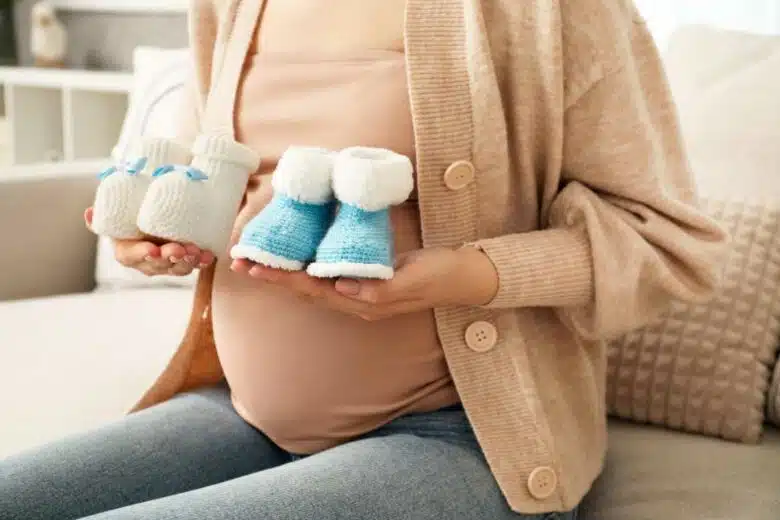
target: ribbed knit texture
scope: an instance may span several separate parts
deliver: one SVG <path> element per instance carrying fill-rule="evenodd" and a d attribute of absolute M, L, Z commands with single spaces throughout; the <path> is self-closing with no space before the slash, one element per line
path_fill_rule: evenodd
<path fill-rule="evenodd" d="M 264 1 L 231 2 L 224 16 L 216 43 L 212 42 L 214 49 L 207 54 L 211 59 L 207 71 L 199 69 L 197 75 L 200 80 L 210 75 L 210 85 L 201 114 L 200 134 L 194 142 L 191 168 L 170 170 L 156 178 L 150 187 L 139 211 L 138 226 L 145 234 L 165 240 L 193 244 L 220 257 L 226 255 L 231 232 L 249 177 L 259 167 L 259 156 L 252 150 L 236 141 L 233 116 L 237 91 L 245 58 L 250 46 Z M 203 13 L 205 26 L 215 22 L 215 17 Z M 194 56 L 204 56 L 202 49 L 194 48 Z M 194 13 L 193 20 L 199 19 L 200 14 Z M 214 34 L 213 29 L 206 29 L 209 34 Z"/>
<path fill-rule="evenodd" d="M 293 271 L 302 269 L 314 259 L 317 248 L 325 235 L 332 220 L 333 203 L 312 204 L 299 202 L 283 194 L 277 193 L 269 204 L 244 227 L 238 244 L 231 249 L 231 257 L 235 259 L 247 259 L 270 267 Z"/>
<path fill-rule="evenodd" d="M 541 306 L 575 304 L 588 297 L 592 290 L 592 275 L 589 268 L 590 258 L 590 243 L 583 232 L 571 229 L 555 229 L 557 230 L 531 232 L 516 236 L 511 242 L 501 237 L 479 241 L 477 245 L 490 256 L 497 268 L 501 282 L 500 290 L 490 305 L 497 307 L 511 307 L 519 298 L 529 306 Z M 524 260 L 522 265 L 516 265 L 515 259 L 520 251 Z"/>
<path fill-rule="evenodd" d="M 704 301 L 719 282 L 726 232 L 696 207 L 695 191 L 679 134 L 677 120 L 653 38 L 631 3 L 626 0 L 584 0 L 567 2 L 486 0 L 471 2 L 447 0 L 407 0 L 405 35 L 406 55 L 417 150 L 418 195 L 424 246 L 456 248 L 474 242 L 492 259 L 500 275 L 498 295 L 488 308 L 454 307 L 435 309 L 439 337 L 454 381 L 489 464 L 510 505 L 519 512 L 536 514 L 575 508 L 601 470 L 606 449 L 606 339 L 648 323 L 665 310 L 672 299 Z M 165 399 L 193 384 L 188 362 L 198 359 L 197 373 L 218 377 L 219 371 L 204 368 L 202 360 L 215 361 L 213 339 L 190 330 L 177 355 L 136 409 Z M 202 93 L 208 90 L 205 58 L 214 44 L 210 0 L 194 0 L 194 42 Z M 466 329 L 479 320 L 493 324 L 498 332 L 498 342 L 492 349 L 472 349 L 466 341 Z M 465 187 L 450 187 L 444 179 L 447 168 L 458 160 L 473 163 L 477 178 Z M 547 498 L 532 494 L 531 474 L 540 468 L 556 473 L 557 485 Z M 209 294 L 202 290 L 193 310 L 194 331 L 209 329 Z M 207 288 L 214 273 L 205 271 L 200 284 Z"/>
<path fill-rule="evenodd" d="M 191 152 L 182 142 L 175 140 L 163 138 L 147 138 L 142 140 L 139 150 L 139 155 L 147 160 L 146 166 L 144 173 L 148 175 L 152 174 L 156 169 L 163 166 L 172 164 L 177 165 L 188 164 L 191 158 Z"/>
<path fill-rule="evenodd" d="M 394 273 L 393 235 L 389 207 L 405 202 L 414 187 L 413 165 L 407 157 L 388 150 L 373 148 L 354 147 L 341 150 L 335 160 L 333 179 L 334 194 L 341 205 L 335 220 L 317 251 L 316 261 L 308 269 L 309 275 L 326 278 L 343 277 L 373 279 L 391 279 Z"/>
<path fill-rule="evenodd" d="M 192 166 L 198 169 L 208 173 L 209 179 L 215 182 L 222 182 L 224 177 L 232 174 L 235 169 L 244 169 L 246 175 L 254 173 L 259 164 L 259 158 L 256 152 L 242 144 L 237 142 L 231 137 L 227 135 L 201 135 L 195 141 L 192 148 Z"/>
<path fill-rule="evenodd" d="M 310 275 L 326 278 L 351 277 L 356 278 L 388 279 L 393 277 L 393 238 L 389 210 L 367 211 L 348 204 L 342 204 L 339 208 L 336 218 L 317 250 L 315 262 L 307 269 Z"/>
<path fill-rule="evenodd" d="M 294 271 L 302 269 L 313 260 L 317 249 L 332 221 L 334 204 L 332 187 L 333 163 L 332 152 L 324 149 L 292 146 L 282 155 L 273 174 L 272 183 L 275 192 L 272 201 L 246 225 L 241 234 L 239 241 L 230 251 L 233 259 L 247 259 L 266 266 Z"/>
<path fill-rule="evenodd" d="M 225 255 L 234 221 L 250 175 L 259 166 L 259 159 L 253 151 L 238 143 L 228 136 L 201 136 L 195 142 L 191 167 L 203 176 L 192 177 L 184 167 L 156 177 L 150 186 L 139 212 L 138 226 L 145 234 L 167 240 L 194 244 L 219 256 Z"/>
<path fill-rule="evenodd" d="M 178 164 L 187 163 L 191 157 L 188 149 L 177 141 L 161 138 L 144 138 L 131 158 L 121 164 L 106 171 L 96 192 L 91 229 L 98 234 L 118 239 L 139 238 L 142 234 L 137 225 L 137 220 L 141 206 L 152 179 L 151 175 L 157 168 L 166 164 Z"/>

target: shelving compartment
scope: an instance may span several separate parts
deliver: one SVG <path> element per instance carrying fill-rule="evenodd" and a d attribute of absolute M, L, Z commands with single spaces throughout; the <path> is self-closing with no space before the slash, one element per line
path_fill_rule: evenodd
<path fill-rule="evenodd" d="M 4 90 L 6 106 L 6 116 L 9 123 L 8 138 L 12 164 L 29 164 L 59 161 L 64 158 L 63 111 L 63 98 L 61 89 L 17 84 L 6 84 Z"/>
<path fill-rule="evenodd" d="M 109 156 L 120 135 L 122 125 L 128 106 L 128 97 L 126 93 L 110 91 L 106 92 L 86 90 L 64 89 L 63 94 L 64 122 L 65 126 L 64 139 L 65 156 L 66 160 L 78 160 L 102 158 Z"/>

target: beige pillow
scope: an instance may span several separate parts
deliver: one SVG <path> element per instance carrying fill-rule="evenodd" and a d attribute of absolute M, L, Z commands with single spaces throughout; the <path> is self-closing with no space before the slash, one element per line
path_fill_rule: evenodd
<path fill-rule="evenodd" d="M 715 299 L 707 305 L 674 304 L 670 313 L 660 322 L 624 337 L 609 347 L 608 407 L 612 415 L 740 441 L 757 442 L 764 422 L 766 397 L 780 329 L 780 151 L 780 37 L 748 34 L 702 27 L 686 27 L 673 36 L 664 59 L 675 99 L 679 107 L 681 124 L 692 166 L 705 199 L 704 208 L 733 233 L 733 242 L 726 269 L 724 286 Z M 744 204 L 741 200 L 767 201 Z"/>
<path fill-rule="evenodd" d="M 675 302 L 670 312 L 658 322 L 630 334 L 611 344 L 608 351 L 608 409 L 616 416 L 739 441 L 756 442 L 759 438 L 764 420 L 765 402 L 780 329 L 780 204 L 764 204 L 712 199 L 704 202 L 705 209 L 728 229 L 732 236 L 722 287 L 709 303 L 697 305 Z"/>

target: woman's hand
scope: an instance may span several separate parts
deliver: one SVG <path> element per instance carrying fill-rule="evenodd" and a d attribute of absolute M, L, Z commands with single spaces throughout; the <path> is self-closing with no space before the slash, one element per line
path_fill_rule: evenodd
<path fill-rule="evenodd" d="M 478 249 L 467 247 L 456 250 L 435 248 L 418 250 L 398 256 L 394 279 L 387 281 L 340 279 L 334 282 L 310 277 L 304 272 L 288 272 L 257 265 L 245 260 L 235 260 L 231 266 L 232 270 L 274 284 L 285 287 L 297 293 L 305 300 L 317 302 L 333 309 L 371 321 L 383 319 L 402 314 L 446 306 L 487 304 L 498 291 L 498 275 L 490 259 Z"/>
<path fill-rule="evenodd" d="M 208 267 L 214 260 L 214 255 L 210 252 L 201 250 L 193 245 L 185 245 L 174 243 L 157 244 L 143 240 L 114 240 L 115 254 L 116 260 L 125 267 L 132 268 L 148 276 L 166 275 L 181 276 L 189 275 L 194 269 Z M 84 216 L 87 227 L 91 225 L 93 212 L 92 208 L 88 208 L 85 212 Z"/>

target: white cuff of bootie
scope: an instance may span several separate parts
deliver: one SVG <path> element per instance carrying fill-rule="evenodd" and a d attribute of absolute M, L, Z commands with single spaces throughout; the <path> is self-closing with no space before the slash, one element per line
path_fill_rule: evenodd
<path fill-rule="evenodd" d="M 201 135 L 196 138 L 192 148 L 192 154 L 193 158 L 199 158 L 234 164 L 242 167 L 249 172 L 253 172 L 258 168 L 260 161 L 258 154 L 250 148 L 236 141 L 232 138 L 228 136 Z"/>
<path fill-rule="evenodd" d="M 336 197 L 340 202 L 352 205 L 367 211 L 378 211 L 402 203 L 407 200 L 414 187 L 413 165 L 408 157 L 386 149 L 359 147 L 352 147 L 343 150 L 336 155 L 333 179 L 333 187 Z"/>
<path fill-rule="evenodd" d="M 333 180 L 334 154 L 330 151 L 322 148 L 294 146 L 287 149 L 280 159 L 272 178 L 272 186 L 276 192 L 301 202 L 312 204 L 323 204 L 333 199 L 332 178 Z"/>
<path fill-rule="evenodd" d="M 165 138 L 147 137 L 142 139 L 138 146 L 137 155 L 147 159 L 146 173 L 152 174 L 158 167 L 167 165 L 186 164 L 191 160 L 190 151 L 186 146 L 178 141 Z"/>

